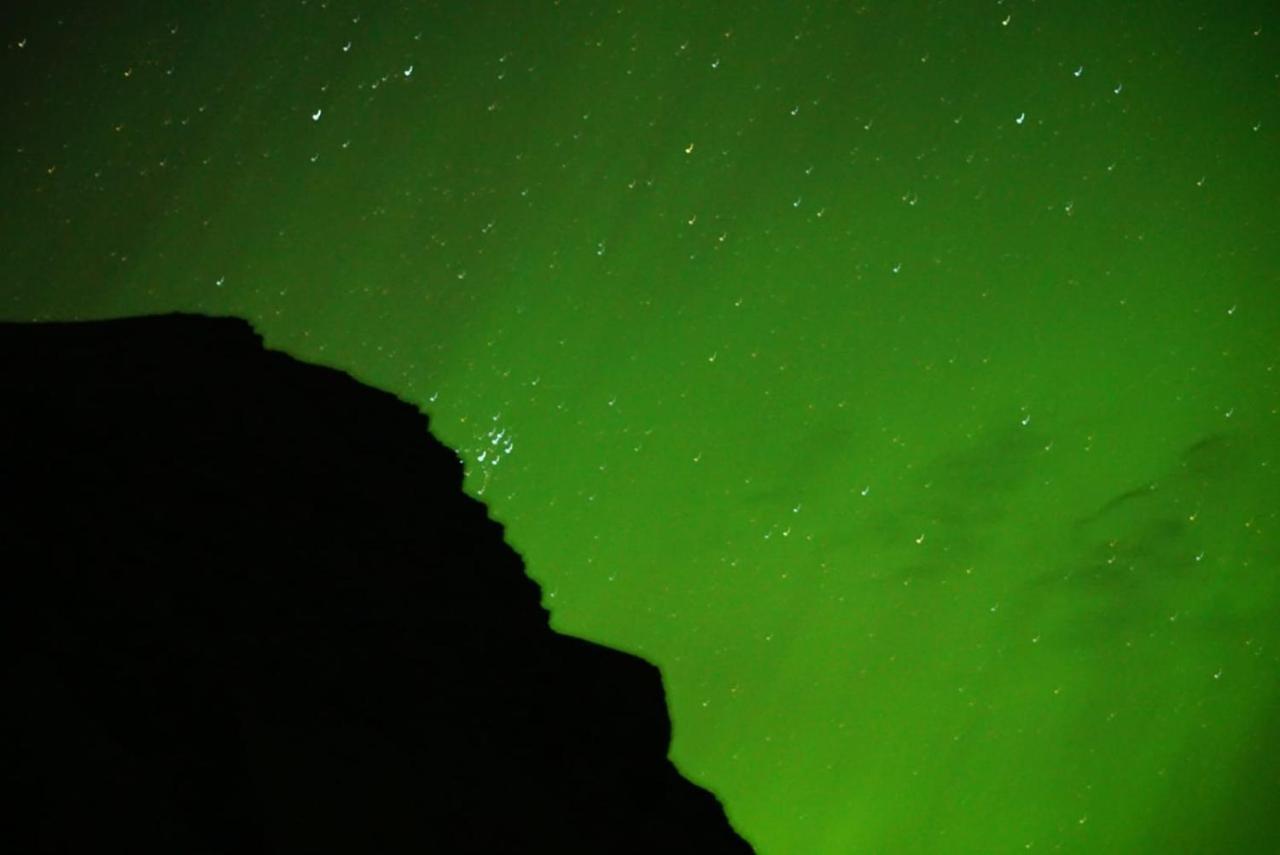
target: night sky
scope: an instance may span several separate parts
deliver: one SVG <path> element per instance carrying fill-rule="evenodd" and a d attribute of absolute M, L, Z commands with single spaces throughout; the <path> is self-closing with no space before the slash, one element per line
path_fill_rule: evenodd
<path fill-rule="evenodd" d="M 423 407 L 540 585 L 555 628 L 641 654 L 662 667 L 674 722 L 673 759 L 686 775 L 720 795 L 735 826 L 766 855 L 795 853 L 1261 851 L 1280 834 L 1280 91 L 1280 9 L 1272 2 L 709 2 L 138 2 L 77 4 L 55 0 L 3 25 L 0 317 L 9 320 L 97 318 L 182 310 L 248 317 L 275 348 L 340 368 Z"/>

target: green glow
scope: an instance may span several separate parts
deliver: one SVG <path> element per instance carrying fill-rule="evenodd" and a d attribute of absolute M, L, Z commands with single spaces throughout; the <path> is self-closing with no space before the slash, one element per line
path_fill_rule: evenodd
<path fill-rule="evenodd" d="M 556 628 L 644 654 L 665 671 L 679 767 L 722 797 L 736 826 L 765 853 L 1082 851 L 1253 851 L 1280 834 L 1277 652 L 1280 648 L 1280 221 L 1278 17 L 1273 4 L 572 2 L 360 5 L 316 0 L 209 18 L 181 3 L 147 4 L 147 15 L 68 7 L 5 35 L 3 318 L 101 317 L 182 309 L 248 316 L 276 347 L 341 368 L 424 406 L 543 587 Z"/>

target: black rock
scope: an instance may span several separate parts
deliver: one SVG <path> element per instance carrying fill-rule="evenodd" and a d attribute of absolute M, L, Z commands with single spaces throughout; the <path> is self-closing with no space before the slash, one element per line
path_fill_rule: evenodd
<path fill-rule="evenodd" d="M 22 800 L 5 806 L 16 852 L 599 853 L 750 853 L 713 795 L 682 778 L 668 759 L 670 728 L 659 670 L 639 658 L 551 631 L 537 588 L 483 505 L 463 494 L 459 459 L 428 434 L 427 419 L 416 407 L 334 371 L 267 349 L 243 320 L 174 315 L 88 323 L 0 324 L 0 477 L 6 505 L 0 525 L 8 648 L 5 696 L 6 773 Z"/>

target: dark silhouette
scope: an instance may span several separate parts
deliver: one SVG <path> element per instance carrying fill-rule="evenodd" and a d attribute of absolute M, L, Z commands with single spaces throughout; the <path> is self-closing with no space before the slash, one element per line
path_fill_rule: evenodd
<path fill-rule="evenodd" d="M 667 758 L 670 728 L 659 671 L 639 658 L 550 631 L 538 590 L 482 505 L 463 494 L 458 458 L 428 434 L 426 418 L 415 407 L 336 372 L 268 350 L 244 321 L 178 315 L 73 324 L 0 324 L 4 513 L 0 524 L 9 636 L 5 697 L 6 772 L 21 801 L 5 810 L 17 853 L 163 850 L 170 853 L 749 853 L 712 795 L 681 777 Z"/>

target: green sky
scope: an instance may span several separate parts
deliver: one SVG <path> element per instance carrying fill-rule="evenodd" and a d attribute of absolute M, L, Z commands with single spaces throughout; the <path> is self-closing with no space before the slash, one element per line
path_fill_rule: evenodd
<path fill-rule="evenodd" d="M 9 320 L 90 318 L 178 310 L 247 316 L 275 347 L 341 368 L 424 407 L 541 585 L 556 628 L 642 654 L 662 667 L 674 720 L 676 764 L 723 799 L 734 825 L 764 853 L 1265 851 L 1280 834 L 1280 71 L 1280 12 L 1272 2 L 551 2 L 346 2 L 77 4 L 55 0 L 4 24 L 0 317 Z"/>

